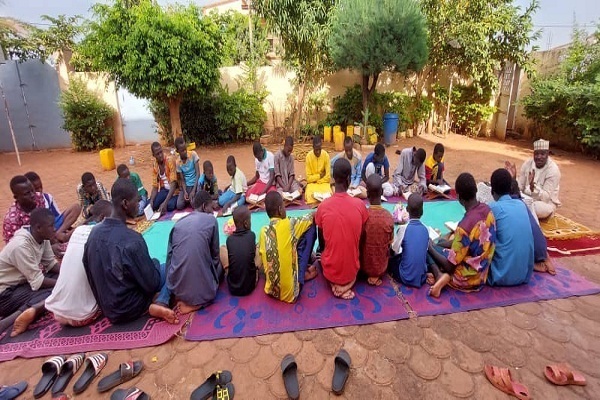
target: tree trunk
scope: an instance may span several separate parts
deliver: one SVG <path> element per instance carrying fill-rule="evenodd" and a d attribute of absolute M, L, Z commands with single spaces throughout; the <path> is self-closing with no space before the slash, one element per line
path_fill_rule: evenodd
<path fill-rule="evenodd" d="M 182 100 L 182 96 L 181 94 L 174 97 L 168 97 L 169 108 L 169 112 L 171 125 L 171 129 L 173 137 L 173 139 L 182 136 L 181 122 L 180 117 L 180 107 Z"/>
<path fill-rule="evenodd" d="M 294 128 L 294 133 L 298 138 L 300 133 L 300 127 L 302 115 L 305 92 L 306 85 L 304 79 L 298 83 L 298 89 L 297 112 L 295 116 L 293 130 Z"/>
<path fill-rule="evenodd" d="M 364 119 L 363 117 L 364 137 L 368 139 L 368 107 L 371 96 L 375 89 L 378 79 L 379 75 L 378 73 L 373 75 L 373 79 L 370 86 L 369 83 L 370 79 L 370 75 L 362 75 L 362 100 Z"/>

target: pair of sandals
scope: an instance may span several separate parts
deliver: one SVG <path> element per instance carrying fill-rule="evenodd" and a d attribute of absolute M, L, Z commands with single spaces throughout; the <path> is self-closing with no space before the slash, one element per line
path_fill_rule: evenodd
<path fill-rule="evenodd" d="M 207 400 L 212 399 L 217 400 L 233 400 L 235 392 L 234 386 L 232 382 L 232 372 L 225 370 L 221 371 L 217 371 L 212 374 L 197 388 L 191 393 L 190 400 Z"/>
<path fill-rule="evenodd" d="M 73 386 L 73 393 L 79 394 L 86 390 L 106 365 L 108 357 L 107 353 L 98 353 L 85 357 L 85 353 L 81 353 L 72 356 L 67 359 L 63 356 L 58 356 L 48 359 L 42 366 L 42 376 L 35 388 L 33 394 L 36 399 L 42 397 L 52 388 L 53 398 L 59 399 L 66 398 L 63 392 L 66 388 L 71 380 L 81 367 L 83 367 L 83 371 L 78 379 Z M 131 361 L 121 364 L 118 370 L 101 379 L 98 384 L 98 392 L 105 392 L 123 383 L 132 379 L 140 374 L 143 368 L 143 363 L 140 361 Z"/>
<path fill-rule="evenodd" d="M 342 348 L 337 354 L 334 361 L 334 372 L 332 380 L 332 392 L 337 395 L 341 395 L 349 376 L 351 363 L 351 358 L 347 351 Z M 281 367 L 284 384 L 288 397 L 293 400 L 297 400 L 299 397 L 299 385 L 297 375 L 297 365 L 294 356 L 291 354 L 287 354 L 281 362 Z"/>
<path fill-rule="evenodd" d="M 484 369 L 486 377 L 494 387 L 504 392 L 521 400 L 527 400 L 531 398 L 528 388 L 521 383 L 513 380 L 509 369 L 486 365 Z M 585 377 L 579 372 L 575 370 L 567 363 L 560 363 L 562 364 L 549 365 L 545 367 L 544 374 L 547 380 L 556 385 L 561 386 L 572 385 L 585 386 L 587 383 Z"/>
<path fill-rule="evenodd" d="M 0 400 L 12 400 L 16 398 L 22 394 L 27 389 L 28 383 L 24 381 L 22 381 L 13 385 L 7 386 L 0 386 Z"/>

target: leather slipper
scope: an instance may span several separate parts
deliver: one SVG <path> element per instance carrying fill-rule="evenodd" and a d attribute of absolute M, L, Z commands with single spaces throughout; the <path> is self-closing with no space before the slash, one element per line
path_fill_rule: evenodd
<path fill-rule="evenodd" d="M 341 349 L 336 356 L 334 362 L 335 367 L 333 376 L 332 381 L 332 391 L 337 395 L 342 394 L 350 372 L 351 360 L 349 353 L 345 350 Z"/>
<path fill-rule="evenodd" d="M 493 386 L 507 394 L 516 397 L 521 400 L 530 400 L 529 390 L 522 384 L 513 380 L 509 368 L 500 368 L 495 366 L 485 365 L 484 371 L 487 378 Z"/>
<path fill-rule="evenodd" d="M 291 354 L 287 354 L 284 358 L 281 363 L 281 367 L 284 384 L 288 397 L 293 400 L 297 400 L 299 397 L 299 385 L 297 375 L 297 365 L 294 356 Z"/>
<path fill-rule="evenodd" d="M 582 374 L 575 370 L 569 365 L 565 363 L 560 363 L 562 364 L 549 365 L 545 367 L 544 376 L 551 382 L 556 385 L 564 386 L 567 385 L 574 385 L 583 386 L 587 385 L 586 379 Z"/>

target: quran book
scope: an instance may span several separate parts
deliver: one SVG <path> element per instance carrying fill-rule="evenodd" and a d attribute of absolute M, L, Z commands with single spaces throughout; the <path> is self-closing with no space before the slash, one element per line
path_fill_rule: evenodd
<path fill-rule="evenodd" d="M 429 190 L 442 194 L 444 194 L 450 191 L 451 189 L 451 187 L 450 186 L 445 184 L 441 185 L 437 185 L 429 184 L 428 186 Z"/>
<path fill-rule="evenodd" d="M 252 203 L 256 203 L 260 202 L 264 200 L 266 196 L 266 194 L 259 195 L 253 194 L 251 194 L 247 199 L 248 202 Z"/>
<path fill-rule="evenodd" d="M 331 197 L 331 194 L 329 193 L 314 193 L 313 196 L 317 201 L 321 202 L 325 200 L 326 199 Z"/>
<path fill-rule="evenodd" d="M 450 221 L 448 221 L 444 223 L 444 224 L 449 231 L 454 232 L 455 232 L 458 226 L 458 222 Z"/>
<path fill-rule="evenodd" d="M 178 212 L 180 213 L 175 213 L 171 219 L 173 221 L 177 221 L 190 214 L 190 212 Z"/>
<path fill-rule="evenodd" d="M 361 194 L 361 190 L 359 188 L 355 188 L 353 189 L 348 189 L 347 193 L 351 196 L 354 197 L 355 197 Z"/>
<path fill-rule="evenodd" d="M 434 229 L 428 226 L 427 229 L 428 229 L 429 237 L 432 241 L 434 241 L 440 237 L 440 234 Z"/>
<path fill-rule="evenodd" d="M 292 201 L 297 199 L 301 197 L 301 193 L 297 190 L 296 191 L 289 193 L 291 192 L 284 192 L 282 193 L 282 197 L 286 200 Z"/>
<path fill-rule="evenodd" d="M 148 204 L 144 209 L 144 214 L 145 216 L 148 221 L 153 221 L 157 220 L 161 216 L 160 212 L 154 212 L 151 204 Z"/>

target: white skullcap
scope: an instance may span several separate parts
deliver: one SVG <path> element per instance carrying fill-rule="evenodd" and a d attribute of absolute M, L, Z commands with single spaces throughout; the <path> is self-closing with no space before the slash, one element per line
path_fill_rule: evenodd
<path fill-rule="evenodd" d="M 549 141 L 542 139 L 540 139 L 534 142 L 534 151 L 537 150 L 549 150 Z"/>

